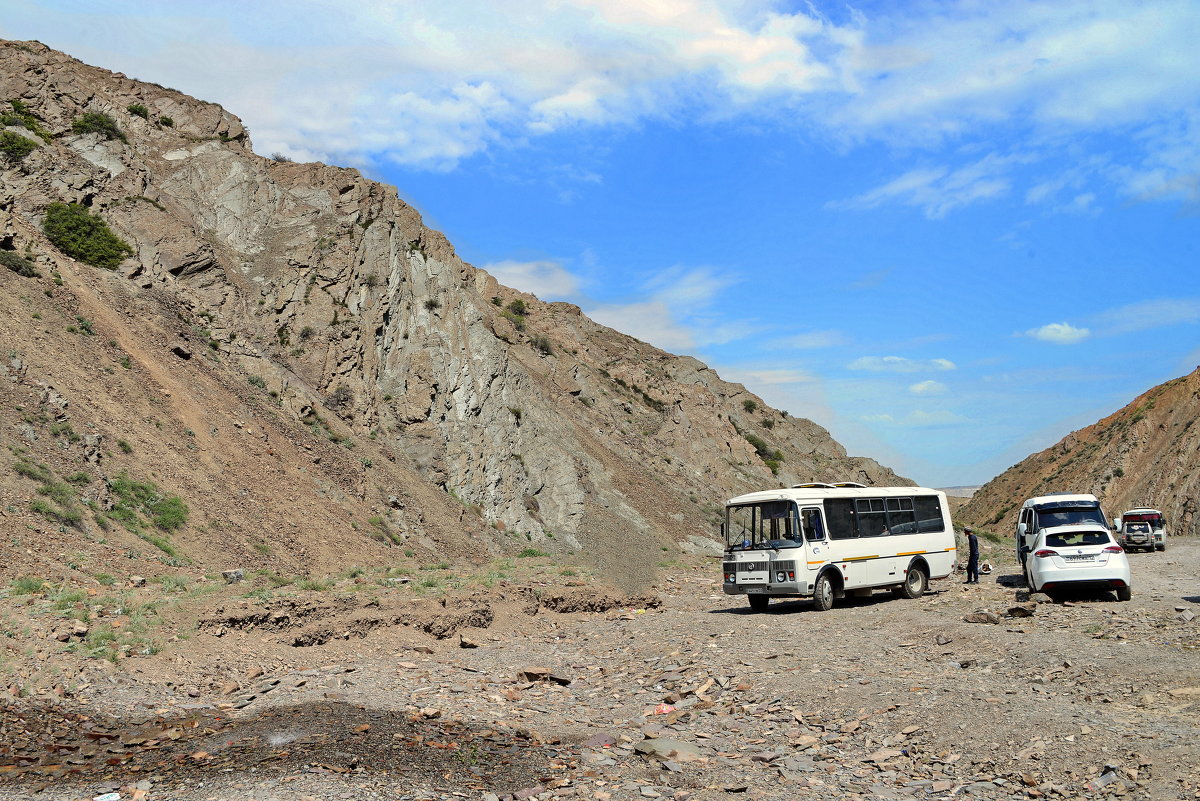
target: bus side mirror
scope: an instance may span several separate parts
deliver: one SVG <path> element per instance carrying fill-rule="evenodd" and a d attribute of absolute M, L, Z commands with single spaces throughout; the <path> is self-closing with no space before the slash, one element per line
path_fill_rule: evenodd
<path fill-rule="evenodd" d="M 725 524 L 723 521 L 720 525 L 720 533 L 722 541 L 726 540 L 725 532 L 726 532 Z"/>
<path fill-rule="evenodd" d="M 1017 527 L 1017 533 L 1019 537 L 1025 535 L 1027 528 L 1027 523 L 1019 523 Z"/>

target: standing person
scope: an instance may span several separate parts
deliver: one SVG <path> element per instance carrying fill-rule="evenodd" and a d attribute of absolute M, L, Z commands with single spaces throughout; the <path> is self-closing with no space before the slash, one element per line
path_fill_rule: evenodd
<path fill-rule="evenodd" d="M 978 539 L 972 528 L 968 526 L 964 528 L 964 533 L 966 537 L 968 546 L 968 558 L 966 570 L 967 578 L 965 584 L 979 584 L 979 548 Z"/>

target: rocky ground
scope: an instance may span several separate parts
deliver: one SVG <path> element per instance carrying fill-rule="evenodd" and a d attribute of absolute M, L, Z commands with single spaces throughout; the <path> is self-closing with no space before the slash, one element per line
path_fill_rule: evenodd
<path fill-rule="evenodd" d="M 1110 594 L 1038 604 L 1003 563 L 977 587 L 944 579 L 921 601 L 894 600 L 884 593 L 817 613 L 807 601 L 776 603 L 763 615 L 716 591 L 714 559 L 666 564 L 654 596 L 632 598 L 602 593 L 594 581 L 544 562 L 488 586 L 418 590 L 402 579 L 393 591 L 352 576 L 335 588 L 246 592 L 237 584 L 160 607 L 164 630 L 178 632 L 154 655 L 118 652 L 115 663 L 83 654 L 74 629 L 98 624 L 33 614 L 50 600 L 44 595 L 10 593 L 3 603 L 10 621 L 22 607 L 50 645 L 13 658 L 9 704 L 0 717 L 0 799 L 254 799 L 261 801 L 466 798 L 867 799 L 1200 798 L 1200 660 L 1199 543 L 1175 541 L 1167 553 L 1134 555 L 1134 601 L 1119 604 Z"/>

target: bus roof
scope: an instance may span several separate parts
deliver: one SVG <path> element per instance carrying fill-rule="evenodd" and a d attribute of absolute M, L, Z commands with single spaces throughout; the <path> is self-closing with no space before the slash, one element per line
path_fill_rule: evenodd
<path fill-rule="evenodd" d="M 829 498 L 852 498 L 905 497 L 917 494 L 928 494 L 945 495 L 939 490 L 913 486 L 889 487 L 822 487 L 811 486 L 807 487 L 780 488 L 744 494 L 730 499 L 726 502 L 726 506 L 785 500 L 801 501 L 806 500 L 821 500 Z"/>

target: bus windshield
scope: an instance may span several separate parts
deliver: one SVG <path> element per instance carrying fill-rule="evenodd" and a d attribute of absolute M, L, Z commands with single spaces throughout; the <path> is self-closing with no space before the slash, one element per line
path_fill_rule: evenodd
<path fill-rule="evenodd" d="M 1037 516 L 1038 528 L 1049 528 L 1070 525 L 1079 525 L 1090 524 L 1102 526 L 1107 529 L 1108 525 L 1103 513 L 1098 504 L 1076 503 L 1058 503 L 1037 508 Z"/>
<path fill-rule="evenodd" d="M 755 504 L 735 506 L 727 508 L 726 533 L 726 544 L 731 549 L 774 549 L 800 547 L 803 543 L 801 538 L 797 506 L 792 501 L 771 501 Z"/>

